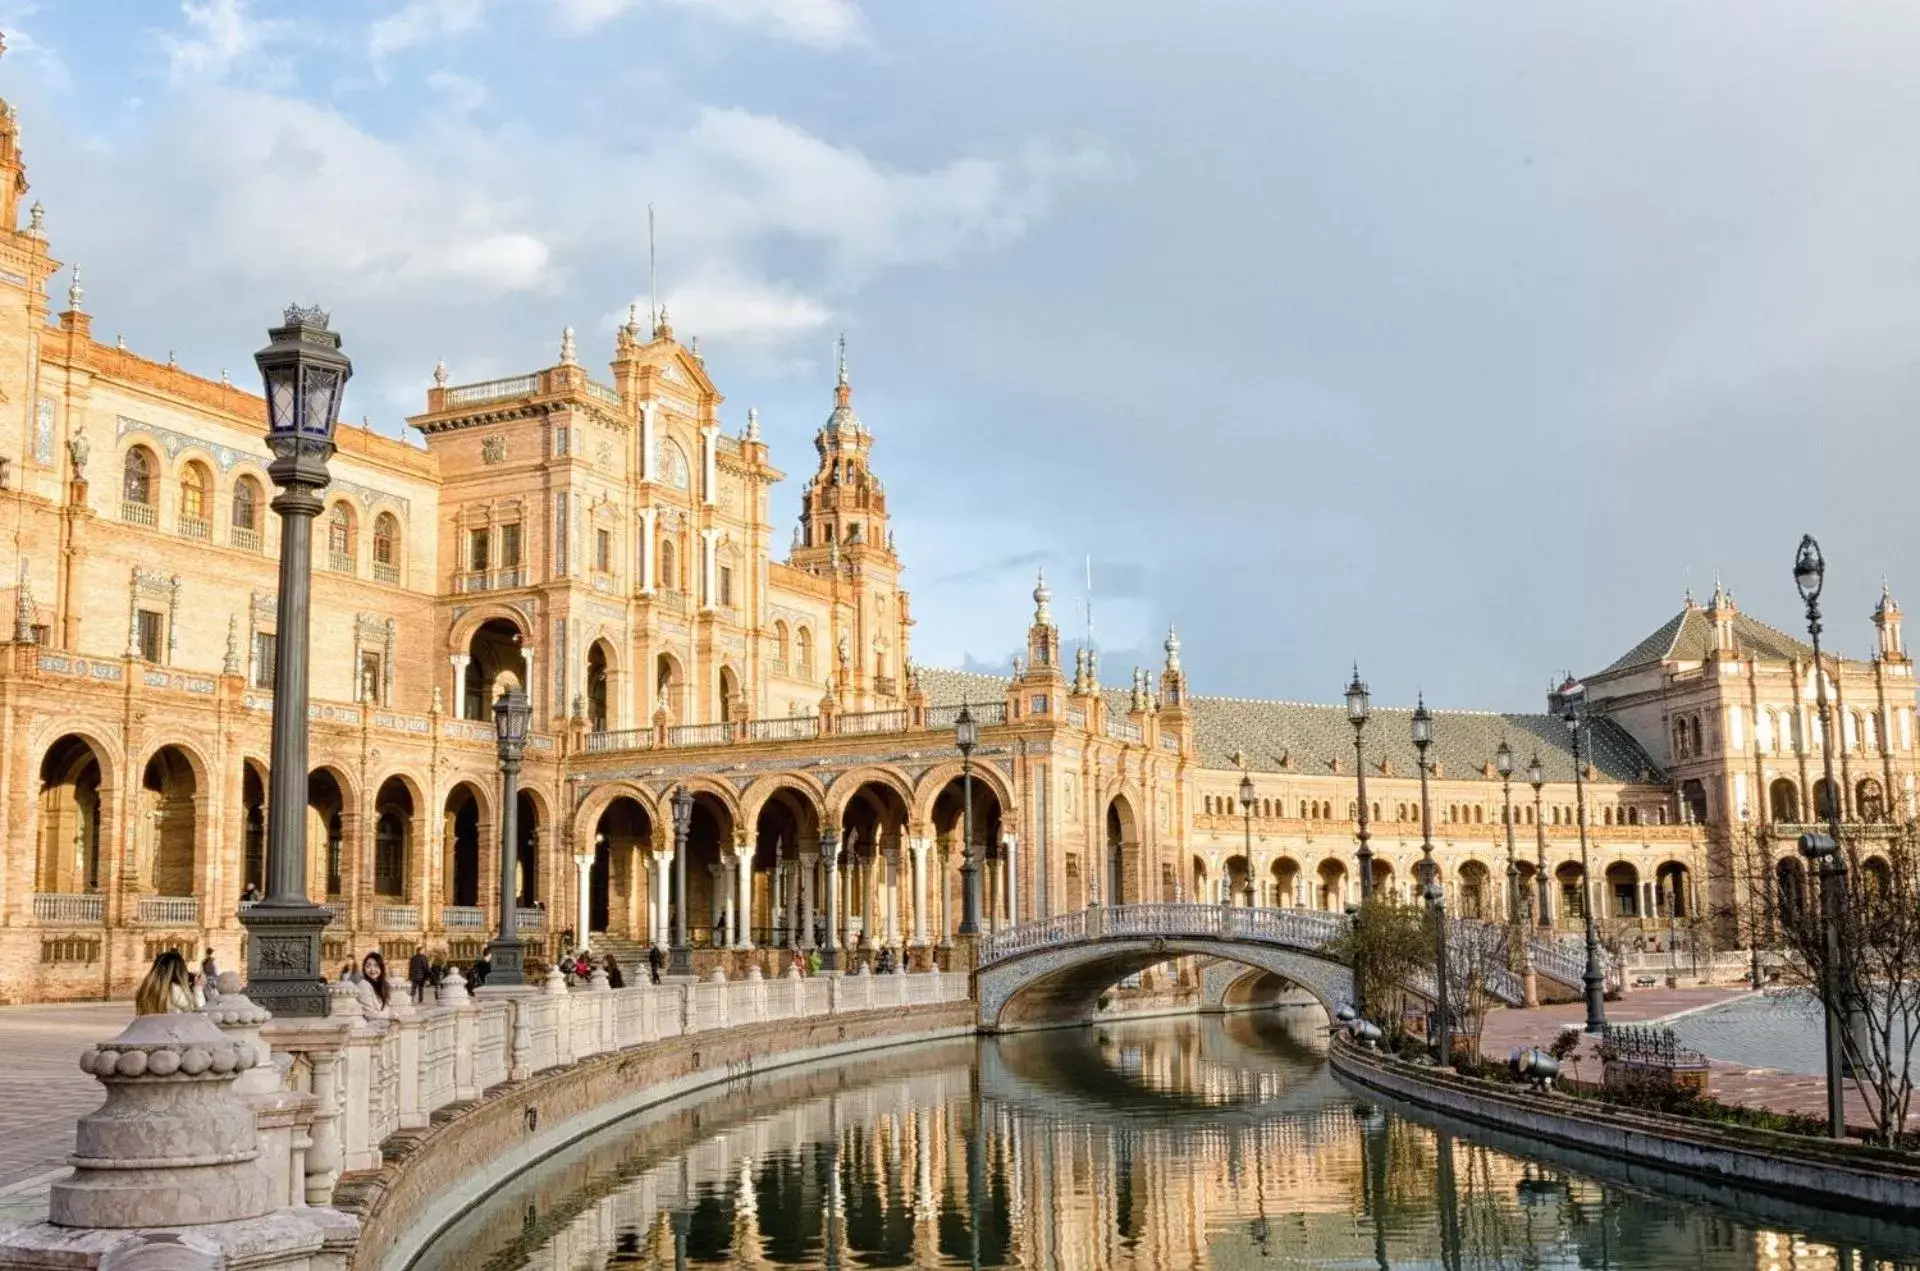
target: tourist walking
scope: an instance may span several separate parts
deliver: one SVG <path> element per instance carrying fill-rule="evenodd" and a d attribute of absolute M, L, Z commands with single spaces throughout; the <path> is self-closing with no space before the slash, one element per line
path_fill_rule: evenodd
<path fill-rule="evenodd" d="M 484 952 L 473 962 L 470 977 L 472 985 L 476 989 L 483 986 L 491 970 L 491 964 L 490 957 Z"/>
<path fill-rule="evenodd" d="M 624 988 L 624 977 L 613 954 L 609 953 L 603 956 L 603 963 L 610 988 L 617 989 Z"/>
<path fill-rule="evenodd" d="M 416 948 L 408 963 L 408 978 L 412 1000 L 416 1005 L 424 1002 L 426 989 L 431 975 L 431 964 L 423 948 Z"/>
<path fill-rule="evenodd" d="M 661 984 L 664 956 L 659 946 L 655 944 L 649 947 L 648 956 L 648 965 L 651 981 L 655 985 Z"/>
<path fill-rule="evenodd" d="M 206 990 L 210 994 L 216 989 L 218 981 L 218 972 L 213 952 L 210 947 L 204 955 L 200 967 L 202 982 Z"/>
<path fill-rule="evenodd" d="M 157 955 L 152 966 L 137 989 L 135 999 L 136 1015 L 145 1015 L 187 1012 L 204 1008 L 204 998 L 193 984 L 187 962 L 178 950 L 167 949 Z"/>

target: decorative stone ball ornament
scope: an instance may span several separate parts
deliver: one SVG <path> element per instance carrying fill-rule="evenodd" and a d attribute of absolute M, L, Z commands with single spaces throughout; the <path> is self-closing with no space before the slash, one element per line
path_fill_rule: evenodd
<path fill-rule="evenodd" d="M 233 1093 L 234 1078 L 258 1064 L 255 1045 L 229 1038 L 202 1012 L 137 1016 L 117 1038 L 83 1052 L 79 1066 L 106 1086 L 106 1103 L 78 1121 L 72 1175 L 51 1189 L 49 1221 L 58 1226 L 120 1229 L 198 1225 L 259 1217 L 275 1208 L 268 1177 L 253 1164 L 258 1155 L 253 1111 Z"/>

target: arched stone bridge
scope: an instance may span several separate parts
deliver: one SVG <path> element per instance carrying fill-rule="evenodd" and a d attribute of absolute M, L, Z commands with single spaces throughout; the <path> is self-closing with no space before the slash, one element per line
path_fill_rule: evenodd
<path fill-rule="evenodd" d="M 1350 923 L 1346 915 L 1298 908 L 1240 908 L 1214 904 L 1188 903 L 1092 907 L 1020 925 L 981 938 L 978 948 L 976 991 L 979 1027 L 988 1031 L 1086 1019 L 1100 995 L 1124 977 L 1171 958 L 1189 955 L 1225 959 L 1275 974 L 1311 992 L 1331 1014 L 1354 1001 L 1351 969 L 1326 950 Z M 1492 995 L 1515 1006 L 1523 999 L 1519 979 L 1506 970 L 1489 971 L 1486 982 Z M 1424 997 L 1433 997 L 1432 976 L 1422 975 L 1407 986 Z M 1472 937 L 1477 925 L 1455 923 L 1453 947 Z"/>

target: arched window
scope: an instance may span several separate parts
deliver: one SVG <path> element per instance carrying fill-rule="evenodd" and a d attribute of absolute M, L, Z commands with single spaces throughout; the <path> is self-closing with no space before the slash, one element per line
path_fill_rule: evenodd
<path fill-rule="evenodd" d="M 234 546 L 259 551 L 260 507 L 260 488 L 254 477 L 242 475 L 235 483 L 231 506 L 231 541 Z"/>
<path fill-rule="evenodd" d="M 205 538 L 211 510 L 211 479 L 205 466 L 195 461 L 190 461 L 183 467 L 180 478 L 178 515 L 182 533 Z"/>
<path fill-rule="evenodd" d="M 1770 817 L 1775 823 L 1797 824 L 1801 822 L 1798 787 L 1789 778 L 1778 778 L 1771 783 L 1768 796 Z"/>
<path fill-rule="evenodd" d="M 383 581 L 392 582 L 397 581 L 398 549 L 399 529 L 397 519 L 392 513 L 382 512 L 376 518 L 373 533 L 373 560 L 375 576 Z"/>
<path fill-rule="evenodd" d="M 354 572 L 355 562 L 355 538 L 352 512 L 344 502 L 336 502 L 329 513 L 327 523 L 328 563 L 330 568 L 338 572 Z"/>
<path fill-rule="evenodd" d="M 658 551 L 659 579 L 659 587 L 670 592 L 679 590 L 676 552 L 673 541 L 667 537 L 662 537 Z"/>
<path fill-rule="evenodd" d="M 134 446 L 127 451 L 123 463 L 123 502 L 151 509 L 153 503 L 153 456 L 144 446 Z"/>
<path fill-rule="evenodd" d="M 802 677 L 811 677 L 813 670 L 813 639 L 809 628 L 803 626 L 798 629 L 796 640 L 796 656 L 797 674 Z"/>
<path fill-rule="evenodd" d="M 776 620 L 774 627 L 775 649 L 775 658 L 779 668 L 784 671 L 788 666 L 791 650 L 790 631 L 784 620 Z"/>

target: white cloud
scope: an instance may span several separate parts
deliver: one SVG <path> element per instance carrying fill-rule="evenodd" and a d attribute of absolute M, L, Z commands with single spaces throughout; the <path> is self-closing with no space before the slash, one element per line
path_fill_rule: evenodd
<path fill-rule="evenodd" d="M 861 14 L 853 0 L 657 0 L 662 4 L 692 11 L 726 25 L 828 50 L 864 41 L 866 37 Z M 643 5 L 644 0 L 554 0 L 562 30 L 579 35 Z"/>
<path fill-rule="evenodd" d="M 418 45 L 438 36 L 447 36 L 473 31 L 480 26 L 483 13 L 483 0 L 410 0 L 399 11 L 373 23 L 368 32 L 368 49 L 370 57 L 376 62 L 392 54 Z"/>
<path fill-rule="evenodd" d="M 439 70 L 429 74 L 425 82 L 427 86 L 442 96 L 451 111 L 458 115 L 467 115 L 478 109 L 486 100 L 485 86 L 467 77 L 445 70 Z"/>
<path fill-rule="evenodd" d="M 70 87 L 71 79 L 64 61 L 54 49 L 36 39 L 34 35 L 17 24 L 34 13 L 37 6 L 25 5 L 0 13 L 0 31 L 4 32 L 8 65 L 20 64 L 29 67 L 34 75 L 49 88 L 55 91 L 63 91 Z"/>
<path fill-rule="evenodd" d="M 189 34 L 162 34 L 162 41 L 168 52 L 170 79 L 177 85 L 199 80 L 221 80 L 244 58 L 258 51 L 265 43 L 270 24 L 255 19 L 248 11 L 247 0 L 182 0 L 182 12 Z"/>

